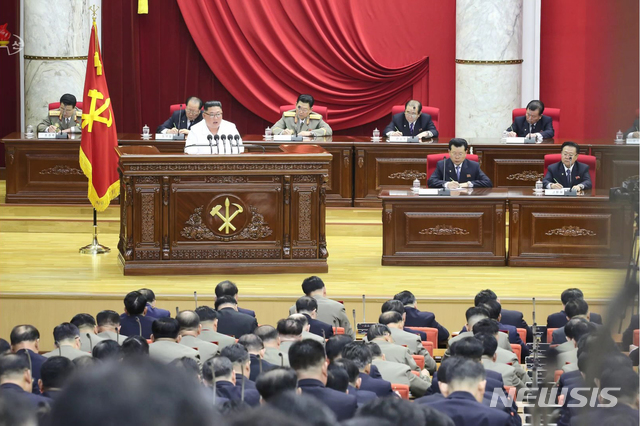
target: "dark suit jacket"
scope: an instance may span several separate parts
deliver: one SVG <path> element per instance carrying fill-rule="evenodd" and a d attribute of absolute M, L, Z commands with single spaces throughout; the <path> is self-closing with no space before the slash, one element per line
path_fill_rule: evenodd
<path fill-rule="evenodd" d="M 511 325 L 508 325 L 502 322 L 498 323 L 500 331 L 508 331 L 509 342 L 513 344 L 518 344 L 522 347 L 521 354 L 523 359 L 531 353 L 525 342 L 522 341 L 515 327 Z"/>
<path fill-rule="evenodd" d="M 633 342 L 633 336 L 634 330 L 638 329 L 640 324 L 639 314 L 633 315 L 627 328 L 623 333 L 622 337 L 623 349 L 626 351 Z M 593 323 L 593 314 L 591 314 L 591 319 Z"/>
<path fill-rule="evenodd" d="M 474 187 L 492 187 L 493 185 L 491 181 L 484 173 L 477 162 L 465 159 L 461 166 L 459 183 L 471 182 Z M 457 177 L 454 164 L 450 158 L 449 158 L 438 161 L 435 170 L 429 178 L 428 183 L 429 188 L 443 188 L 445 182 L 450 182 L 452 179 L 457 181 Z M 446 160 L 446 177 L 443 171 Z"/>
<path fill-rule="evenodd" d="M 456 426 L 503 426 L 512 425 L 512 420 L 510 415 L 502 411 L 487 407 L 476 401 L 472 394 L 466 392 L 454 392 L 446 398 L 439 400 L 432 401 L 427 405 L 445 414 L 451 418 Z"/>
<path fill-rule="evenodd" d="M 612 407 L 599 407 L 589 410 L 584 414 L 575 417 L 571 419 L 570 425 L 583 426 L 596 426 L 604 424 L 608 420 L 614 418 L 616 419 L 616 424 L 634 424 L 638 421 L 639 413 L 640 412 L 627 405 L 619 404 Z"/>
<path fill-rule="evenodd" d="M 326 339 L 328 339 L 333 336 L 333 327 L 329 324 L 323 322 L 312 318 L 306 314 L 302 314 L 305 315 L 309 323 L 310 327 L 309 332 L 313 333 Z"/>
<path fill-rule="evenodd" d="M 640 128 L 639 118 L 636 118 L 633 123 L 631 127 L 628 129 L 626 131 L 623 136 L 624 139 L 627 139 L 628 134 L 634 132 L 638 132 Z"/>
<path fill-rule="evenodd" d="M 391 387 L 391 383 L 382 379 L 373 378 L 371 376 L 361 372 L 358 376 L 362 379 L 360 389 L 370 391 L 375 393 L 379 397 L 386 397 L 393 396 L 394 394 Z"/>
<path fill-rule="evenodd" d="M 140 327 L 142 331 L 142 338 L 149 339 L 152 333 L 152 325 L 156 318 L 140 315 L 134 316 L 130 316 L 125 313 L 120 315 L 120 334 L 124 335 L 128 337 L 136 335 L 140 335 Z M 137 317 L 140 321 L 140 326 L 136 320 Z"/>
<path fill-rule="evenodd" d="M 216 389 L 219 396 L 232 400 L 242 400 L 242 389 L 240 380 L 234 385 L 232 382 L 226 381 L 216 382 Z M 250 406 L 255 407 L 259 406 L 260 402 L 260 395 L 255 388 L 255 384 L 253 390 L 247 386 L 250 382 L 247 378 L 245 382 L 244 399 Z"/>
<path fill-rule="evenodd" d="M 42 404 L 49 404 L 53 401 L 51 399 L 41 395 L 37 395 L 32 393 L 26 392 L 19 386 L 15 384 L 9 383 L 4 384 L 0 385 L 0 392 L 10 392 L 15 394 L 22 398 L 24 398 L 32 403 L 36 407 Z"/>
<path fill-rule="evenodd" d="M 257 326 L 257 321 L 255 317 L 240 313 L 231 308 L 224 308 L 218 311 L 218 325 L 217 332 L 238 338 L 244 335 L 253 333 Z"/>
<path fill-rule="evenodd" d="M 561 311 L 556 313 L 549 315 L 547 319 L 547 328 L 560 328 L 565 326 L 568 322 L 565 311 Z M 596 313 L 590 313 L 590 321 L 597 324 L 602 324 L 602 319 L 600 315 Z"/>
<path fill-rule="evenodd" d="M 404 113 L 399 113 L 394 115 L 393 115 L 391 123 L 383 130 L 383 135 L 393 131 L 401 131 L 404 136 L 414 136 L 425 131 L 431 131 L 434 138 L 438 136 L 438 131 L 433 123 L 429 114 L 421 113 L 414 124 L 413 134 L 410 130 L 410 126 Z"/>
<path fill-rule="evenodd" d="M 311 379 L 298 380 L 298 386 L 301 390 L 303 394 L 308 394 L 316 398 L 328 406 L 335 414 L 338 421 L 341 421 L 349 419 L 353 417 L 357 408 L 357 400 L 355 396 L 350 395 L 325 387 L 319 380 Z"/>
<path fill-rule="evenodd" d="M 504 389 L 504 384 L 503 379 L 501 373 L 496 372 L 491 370 L 485 370 L 486 376 L 486 382 L 485 393 L 493 393 L 493 389 Z M 432 395 L 437 393 L 441 393 L 439 387 L 438 383 L 437 372 L 432 376 L 432 382 L 431 386 L 427 391 L 426 395 Z"/>
<path fill-rule="evenodd" d="M 188 121 L 186 115 L 184 107 L 181 112 L 180 110 L 174 112 L 166 121 L 157 128 L 156 133 L 161 133 L 165 129 L 171 129 L 175 127 L 180 130 L 181 129 L 187 129 L 188 125 Z M 191 126 L 198 123 L 202 120 L 202 112 L 201 112 L 192 123 Z"/>
<path fill-rule="evenodd" d="M 170 311 L 164 309 L 152 307 L 150 304 L 147 304 L 147 311 L 146 316 L 148 316 L 154 318 L 159 318 L 170 317 Z"/>
<path fill-rule="evenodd" d="M 38 381 L 41 377 L 40 372 L 42 364 L 49 358 L 47 358 L 39 354 L 27 349 L 22 349 L 16 352 L 19 353 L 23 353 L 27 350 L 31 359 L 32 371 L 33 384 L 32 385 L 32 393 L 39 395 L 40 391 L 38 385 Z"/>
<path fill-rule="evenodd" d="M 260 368 L 260 358 L 256 355 L 250 353 L 250 377 L 249 377 L 251 381 L 255 382 L 257 378 L 261 373 Z M 278 367 L 264 360 L 262 360 L 262 372 L 266 372 Z"/>
<path fill-rule="evenodd" d="M 517 328 L 523 328 L 527 330 L 526 342 L 532 342 L 532 333 L 531 329 L 523 318 L 522 312 L 511 310 L 501 309 L 501 322 L 507 325 L 511 325 Z"/>
<path fill-rule="evenodd" d="M 548 184 L 556 183 L 556 180 L 566 188 L 570 188 L 576 185 L 580 184 L 584 185 L 584 189 L 591 189 L 592 185 L 589 170 L 589 166 L 578 161 L 576 161 L 571 172 L 571 184 L 570 187 L 565 176 L 565 166 L 560 162 L 553 164 L 548 167 L 547 172 L 543 180 L 543 187 L 547 188 Z"/>
<path fill-rule="evenodd" d="M 249 315 L 255 318 L 255 311 L 250 310 L 238 307 L 238 312 L 248 315 Z"/>
<path fill-rule="evenodd" d="M 374 392 L 358 389 L 351 385 L 348 385 L 348 394 L 356 397 L 358 407 L 364 405 L 370 401 L 379 398 Z"/>
<path fill-rule="evenodd" d="M 449 337 L 449 334 L 448 330 L 437 322 L 433 313 L 425 311 L 419 311 L 418 309 L 411 307 L 405 307 L 406 318 L 405 325 L 409 327 L 429 327 L 438 329 L 438 341 L 447 341 Z"/>
<path fill-rule="evenodd" d="M 529 133 L 541 133 L 544 139 L 553 138 L 554 136 L 554 131 L 551 117 L 543 115 L 539 121 L 535 124 L 531 125 L 527 122 L 525 116 L 516 117 L 512 125 L 506 130 L 512 129 L 516 133 L 518 137 L 525 137 Z"/>
<path fill-rule="evenodd" d="M 382 379 L 382 377 L 376 365 L 372 364 L 371 365 L 369 375 L 371 377 L 375 379 Z"/>

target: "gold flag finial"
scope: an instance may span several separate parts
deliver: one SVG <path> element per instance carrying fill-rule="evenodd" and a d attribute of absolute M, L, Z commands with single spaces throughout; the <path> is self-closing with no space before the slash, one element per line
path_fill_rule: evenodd
<path fill-rule="evenodd" d="M 99 7 L 95 5 L 93 5 L 89 7 L 89 9 L 92 13 L 92 18 L 94 24 L 96 21 L 97 13 L 97 9 L 98 11 Z"/>

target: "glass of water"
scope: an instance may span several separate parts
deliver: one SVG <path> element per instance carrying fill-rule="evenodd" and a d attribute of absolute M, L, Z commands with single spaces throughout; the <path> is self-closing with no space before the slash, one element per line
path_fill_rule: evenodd
<path fill-rule="evenodd" d="M 142 135 L 144 138 L 148 138 L 149 136 L 149 127 L 145 124 L 142 129 Z"/>

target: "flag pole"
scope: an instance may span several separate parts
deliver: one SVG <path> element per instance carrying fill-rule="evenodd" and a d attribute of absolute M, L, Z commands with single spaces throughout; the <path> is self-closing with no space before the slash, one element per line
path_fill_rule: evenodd
<path fill-rule="evenodd" d="M 98 243 L 97 213 L 96 209 L 94 207 L 93 212 L 93 226 L 94 230 L 92 243 L 79 249 L 80 254 L 102 254 L 111 252 L 109 248 Z"/>

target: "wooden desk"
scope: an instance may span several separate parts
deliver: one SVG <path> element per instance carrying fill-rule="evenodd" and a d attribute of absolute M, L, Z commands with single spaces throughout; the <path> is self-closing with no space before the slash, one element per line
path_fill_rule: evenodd
<path fill-rule="evenodd" d="M 126 275 L 171 275 L 225 273 L 322 273 L 328 271 L 325 230 L 326 180 L 331 155 L 320 147 L 313 145 L 282 145 L 280 152 L 216 156 L 206 155 L 164 154 L 152 146 L 118 147 L 122 194 L 120 236 L 118 245 L 119 259 Z"/>
<path fill-rule="evenodd" d="M 605 191 L 598 191 L 595 196 L 561 197 L 535 196 L 532 189 L 517 188 L 475 188 L 471 191 L 452 191 L 453 196 L 417 196 L 410 191 L 382 190 L 379 196 L 383 205 L 383 246 L 382 265 L 420 265 L 425 266 L 448 265 L 494 265 L 562 267 L 625 267 L 628 263 L 631 246 L 633 212 L 630 207 L 610 202 Z M 505 251 L 507 231 L 509 239 L 509 252 Z"/>

